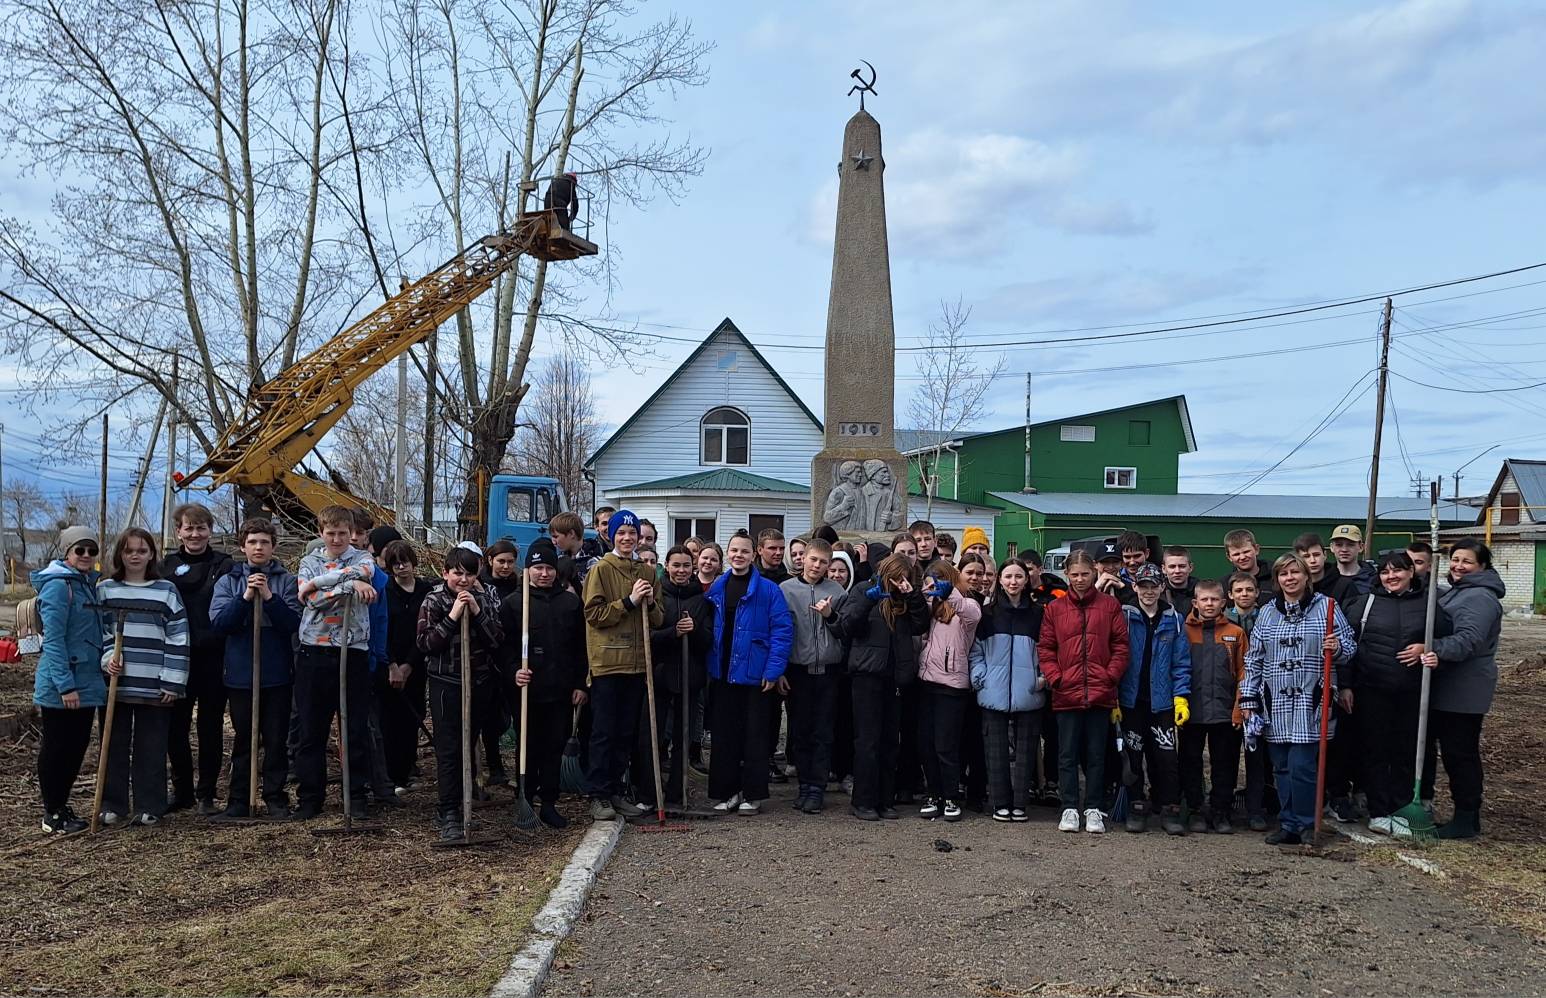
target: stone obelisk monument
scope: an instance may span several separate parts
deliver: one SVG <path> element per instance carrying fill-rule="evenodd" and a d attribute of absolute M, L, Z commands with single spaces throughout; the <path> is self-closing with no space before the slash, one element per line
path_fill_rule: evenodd
<path fill-rule="evenodd" d="M 861 93 L 861 107 L 844 128 L 825 353 L 824 447 L 812 460 L 812 524 L 828 523 L 846 538 L 886 538 L 907 525 L 906 465 L 894 445 L 894 333 L 883 181 L 883 165 L 880 124 L 863 107 Z"/>

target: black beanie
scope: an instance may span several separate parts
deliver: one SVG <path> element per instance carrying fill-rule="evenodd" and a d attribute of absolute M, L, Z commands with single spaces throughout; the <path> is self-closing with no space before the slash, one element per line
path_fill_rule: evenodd
<path fill-rule="evenodd" d="M 528 569 L 534 565 L 547 565 L 556 567 L 558 563 L 558 554 L 555 546 L 551 540 L 544 537 L 536 540 L 528 548 L 524 564 Z"/>
<path fill-rule="evenodd" d="M 839 542 L 839 536 L 836 530 L 828 524 L 824 523 L 814 531 L 813 536 L 834 545 Z"/>
<path fill-rule="evenodd" d="M 379 556 L 389 543 L 402 539 L 402 535 L 394 526 L 384 525 L 372 529 L 368 535 L 368 543 L 372 552 Z"/>

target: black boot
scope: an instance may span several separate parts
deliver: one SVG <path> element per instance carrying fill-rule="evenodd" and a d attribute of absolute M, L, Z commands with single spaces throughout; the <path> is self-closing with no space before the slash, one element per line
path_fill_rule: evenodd
<path fill-rule="evenodd" d="M 1480 818 L 1479 811 L 1472 811 L 1456 810 L 1449 822 L 1436 828 L 1436 836 L 1440 839 L 1469 839 L 1480 835 Z"/>

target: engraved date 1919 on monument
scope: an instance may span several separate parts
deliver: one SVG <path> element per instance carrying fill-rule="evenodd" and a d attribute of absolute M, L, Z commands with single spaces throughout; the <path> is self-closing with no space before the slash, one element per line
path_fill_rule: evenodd
<path fill-rule="evenodd" d="M 843 437 L 879 437 L 881 433 L 881 424 L 877 422 L 840 422 L 838 426 L 838 436 Z"/>

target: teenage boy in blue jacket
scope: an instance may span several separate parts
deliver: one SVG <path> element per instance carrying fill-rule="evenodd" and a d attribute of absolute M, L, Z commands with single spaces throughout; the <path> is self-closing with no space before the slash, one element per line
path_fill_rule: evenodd
<path fill-rule="evenodd" d="M 1121 725 L 1126 756 L 1138 774 L 1125 828 L 1130 832 L 1145 832 L 1150 805 L 1161 811 L 1164 830 L 1171 835 L 1184 835 L 1179 806 L 1178 728 L 1189 718 L 1190 674 L 1190 649 L 1180 616 L 1162 601 L 1163 573 L 1156 565 L 1142 564 L 1132 573 L 1135 604 L 1122 607 L 1127 619 L 1130 652 L 1129 665 L 1119 685 L 1119 705 L 1112 718 Z M 1152 801 L 1144 802 L 1142 792 L 1145 763 L 1152 786 Z"/>
<path fill-rule="evenodd" d="M 712 584 L 706 598 L 714 608 L 714 639 L 708 651 L 707 669 L 712 689 L 715 740 L 710 763 L 709 793 L 719 813 L 756 814 L 769 794 L 769 709 L 765 694 L 789 692 L 785 674 L 794 633 L 793 622 L 780 587 L 757 572 L 752 565 L 754 550 L 750 535 L 738 530 L 727 547 L 728 572 Z"/>
<path fill-rule="evenodd" d="M 233 738 L 227 807 L 217 818 L 249 818 L 249 752 L 261 750 L 261 793 L 271 820 L 289 818 L 290 810 L 285 781 L 288 766 L 287 735 L 292 700 L 295 638 L 300 626 L 301 608 L 297 594 L 298 580 L 273 555 L 276 533 L 272 521 L 256 517 L 243 522 L 237 536 L 244 557 L 216 582 L 209 610 L 213 630 L 225 637 L 224 674 Z M 253 677 L 252 621 L 255 608 L 261 614 L 259 697 L 259 746 L 250 746 Z"/>

